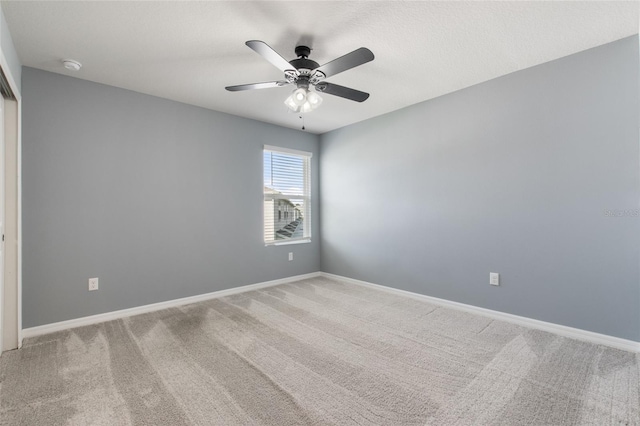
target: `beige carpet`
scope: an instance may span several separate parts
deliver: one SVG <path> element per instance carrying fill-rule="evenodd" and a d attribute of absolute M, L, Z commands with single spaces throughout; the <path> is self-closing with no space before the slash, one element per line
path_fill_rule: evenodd
<path fill-rule="evenodd" d="M 318 278 L 289 284 L 30 339 L 21 350 L 5 353 L 0 359 L 0 423 L 4 425 L 477 425 L 639 425 L 639 392 L 638 355 L 565 338 L 351 284 Z"/>

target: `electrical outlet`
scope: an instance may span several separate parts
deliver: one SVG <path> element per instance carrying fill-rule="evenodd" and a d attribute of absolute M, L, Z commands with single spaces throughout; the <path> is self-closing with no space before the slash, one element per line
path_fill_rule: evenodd
<path fill-rule="evenodd" d="M 490 284 L 495 286 L 499 286 L 499 273 L 490 273 Z"/>
<path fill-rule="evenodd" d="M 288 260 L 291 261 L 293 260 L 293 252 L 289 252 L 288 256 Z"/>
<path fill-rule="evenodd" d="M 94 291 L 99 289 L 99 281 L 97 277 L 95 278 L 90 278 L 88 281 L 88 290 L 90 291 Z"/>

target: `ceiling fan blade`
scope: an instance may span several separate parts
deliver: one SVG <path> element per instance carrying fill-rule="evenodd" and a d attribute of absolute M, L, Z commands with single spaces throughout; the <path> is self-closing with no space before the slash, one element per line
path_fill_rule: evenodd
<path fill-rule="evenodd" d="M 285 59 L 268 45 L 262 41 L 256 40 L 246 41 L 246 45 L 252 49 L 263 57 L 268 61 L 279 69 L 283 72 L 296 69 Z"/>
<path fill-rule="evenodd" d="M 281 87 L 290 84 L 287 80 L 283 80 L 281 81 L 277 81 L 258 83 L 229 86 L 225 87 L 226 90 L 231 91 L 240 91 L 258 89 L 264 89 L 268 88 Z"/>
<path fill-rule="evenodd" d="M 346 87 L 338 85 L 325 82 L 320 82 L 315 86 L 317 91 L 328 94 L 344 98 L 358 102 L 362 102 L 366 100 L 370 95 L 367 93 Z"/>
<path fill-rule="evenodd" d="M 374 54 L 368 49 L 363 47 L 318 67 L 315 71 L 319 71 L 323 73 L 326 78 L 371 61 L 374 59 Z"/>

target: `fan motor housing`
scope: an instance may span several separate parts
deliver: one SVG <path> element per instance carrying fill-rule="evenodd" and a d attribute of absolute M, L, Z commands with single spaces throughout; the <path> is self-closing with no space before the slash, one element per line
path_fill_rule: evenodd
<path fill-rule="evenodd" d="M 313 70 L 319 67 L 318 63 L 312 60 L 302 57 L 289 61 L 291 62 L 288 62 L 298 70 L 302 69 Z"/>

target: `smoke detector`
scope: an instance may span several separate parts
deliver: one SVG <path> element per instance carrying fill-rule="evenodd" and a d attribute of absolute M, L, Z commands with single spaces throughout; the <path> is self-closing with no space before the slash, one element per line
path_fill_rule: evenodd
<path fill-rule="evenodd" d="M 79 71 L 82 66 L 82 64 L 74 60 L 68 59 L 64 59 L 66 60 L 62 60 L 62 62 L 65 68 L 72 71 Z"/>

